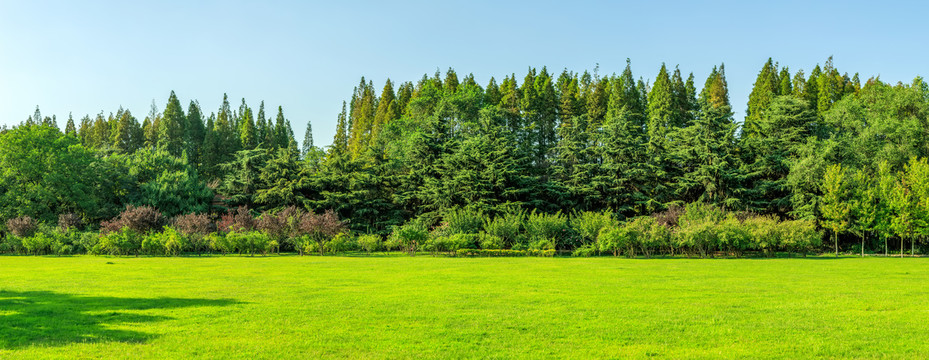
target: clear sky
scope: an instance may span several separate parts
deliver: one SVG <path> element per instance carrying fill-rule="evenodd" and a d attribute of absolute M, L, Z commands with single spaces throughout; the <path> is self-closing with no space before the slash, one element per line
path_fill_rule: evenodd
<path fill-rule="evenodd" d="M 172 89 L 185 105 L 196 98 L 206 113 L 215 112 L 227 92 L 235 109 L 243 97 L 255 110 L 262 99 L 268 108 L 282 105 L 300 142 L 307 122 L 312 122 L 317 146 L 331 143 L 338 111 L 362 76 L 372 80 L 379 90 L 388 76 L 396 82 L 418 79 L 424 74 L 453 67 L 460 76 L 472 72 L 483 86 L 490 77 L 515 73 L 520 80 L 529 68 L 547 66 L 550 72 L 591 70 L 599 63 L 601 74 L 620 73 L 630 57 L 635 77 L 654 78 L 662 62 L 695 74 L 699 87 L 714 65 L 725 62 L 736 118 L 741 120 L 755 77 L 768 56 L 794 70 L 811 68 L 831 55 L 840 72 L 861 73 L 862 80 L 877 74 L 887 82 L 910 81 L 929 72 L 929 5 L 922 1 L 674 1 L 525 1 L 472 1 L 453 3 L 430 1 L 156 1 L 28 1 L 0 0 L 0 125 L 21 123 L 39 105 L 44 116 L 56 115 L 62 127 L 70 111 L 76 119 L 125 107 L 142 121 L 153 99 L 162 110 Z"/>

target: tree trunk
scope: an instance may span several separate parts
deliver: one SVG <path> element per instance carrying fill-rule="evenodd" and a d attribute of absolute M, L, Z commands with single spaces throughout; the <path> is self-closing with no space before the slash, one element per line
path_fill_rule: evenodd
<path fill-rule="evenodd" d="M 866 232 L 865 232 L 862 237 L 861 250 L 861 257 L 864 257 L 864 251 Z"/>
<path fill-rule="evenodd" d="M 837 232 L 834 231 L 833 238 L 834 236 L 835 252 L 835 257 L 838 257 L 838 249 L 837 236 Z"/>

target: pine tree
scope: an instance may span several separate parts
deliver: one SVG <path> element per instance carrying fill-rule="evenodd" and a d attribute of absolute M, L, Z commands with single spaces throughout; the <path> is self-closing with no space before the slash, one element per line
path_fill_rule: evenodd
<path fill-rule="evenodd" d="M 756 135 L 758 130 L 757 124 L 763 117 L 771 102 L 778 94 L 777 67 L 770 57 L 762 68 L 757 77 L 752 91 L 749 96 L 749 100 L 743 127 L 743 136 L 751 137 Z"/>
<path fill-rule="evenodd" d="M 266 116 L 264 102 L 265 101 L 261 101 L 258 112 L 256 120 L 256 133 L 257 143 L 266 147 L 271 143 L 270 138 L 271 132 L 271 125 L 268 120 Z"/>
<path fill-rule="evenodd" d="M 786 95 L 793 95 L 793 88 L 790 75 L 789 68 L 785 66 L 780 71 L 778 78 L 779 79 L 778 94 L 783 96 Z"/>
<path fill-rule="evenodd" d="M 457 75 L 454 69 L 451 68 L 450 67 L 446 73 L 446 77 L 444 83 L 444 89 L 446 94 L 449 95 L 456 93 L 458 89 L 459 85 L 459 80 Z"/>
<path fill-rule="evenodd" d="M 394 92 L 392 80 L 387 79 L 386 83 L 378 100 L 371 131 L 371 139 L 377 139 L 382 128 L 391 121 L 396 119 L 393 108 L 391 110 L 391 105 L 396 106 L 395 101 L 396 98 Z"/>
<path fill-rule="evenodd" d="M 110 142 L 116 150 L 127 153 L 133 153 L 142 146 L 144 142 L 141 138 L 143 134 L 141 127 L 138 122 L 131 114 L 128 110 L 123 110 L 121 107 L 117 113 L 116 120 L 117 124 L 111 135 Z"/>
<path fill-rule="evenodd" d="M 288 122 L 283 113 L 282 106 L 279 106 L 275 121 L 275 138 L 272 147 L 273 149 L 284 148 L 288 148 L 290 145 L 290 140 L 292 137 L 289 133 L 289 127 Z"/>
<path fill-rule="evenodd" d="M 485 89 L 484 98 L 484 106 L 495 106 L 499 104 L 501 100 L 502 96 L 500 91 L 500 87 L 498 86 L 494 77 L 491 77 Z"/>
<path fill-rule="evenodd" d="M 306 158 L 309 153 L 315 148 L 313 139 L 312 130 L 312 124 L 308 121 L 302 146 L 301 157 Z"/>
<path fill-rule="evenodd" d="M 331 146 L 330 151 L 335 157 L 347 154 L 348 150 L 347 120 L 347 113 L 346 104 L 343 100 L 342 109 L 338 117 L 335 135 Z"/>
<path fill-rule="evenodd" d="M 184 152 L 185 146 L 185 135 L 187 127 L 186 123 L 187 121 L 182 108 L 178 99 L 173 90 L 169 97 L 164 113 L 163 117 L 158 127 L 158 146 L 164 148 L 172 155 L 178 157 Z"/>
<path fill-rule="evenodd" d="M 648 95 L 648 122 L 647 126 L 648 142 L 648 147 L 650 156 L 661 156 L 666 147 L 667 137 L 671 130 L 675 125 L 675 119 L 678 115 L 673 85 L 665 65 L 662 65 L 656 78 L 655 83 Z"/>
<path fill-rule="evenodd" d="M 201 158 L 203 153 L 203 145 L 206 135 L 207 128 L 205 127 L 203 115 L 200 105 L 197 101 L 192 100 L 189 105 L 187 114 L 188 124 L 188 129 L 186 137 L 186 152 L 189 157 L 189 163 L 197 170 L 202 162 Z"/>
<path fill-rule="evenodd" d="M 684 202 L 698 201 L 732 207 L 738 203 L 733 186 L 737 183 L 739 166 L 735 144 L 735 131 L 737 126 L 732 119 L 733 115 L 728 97 L 728 88 L 723 64 L 718 69 L 714 67 L 701 92 L 699 99 L 700 108 L 694 120 L 693 125 L 678 131 L 674 134 L 673 157 L 681 168 L 681 175 L 674 178 L 675 195 L 678 200 Z"/>
<path fill-rule="evenodd" d="M 244 150 L 250 150 L 255 148 L 259 142 L 256 132 L 255 124 L 251 109 L 247 106 L 244 98 L 243 97 L 239 113 L 239 135 L 240 141 Z"/>
<path fill-rule="evenodd" d="M 831 108 L 833 103 L 841 99 L 845 88 L 839 72 L 833 66 L 833 61 L 831 55 L 827 60 L 822 72 L 817 79 L 817 88 L 818 92 L 817 103 L 817 113 L 822 117 L 825 112 Z"/>
<path fill-rule="evenodd" d="M 70 112 L 69 115 L 66 126 L 65 130 L 65 134 L 70 135 L 77 136 L 77 132 L 73 118 Z"/>
<path fill-rule="evenodd" d="M 349 150 L 353 158 L 357 158 L 367 150 L 371 139 L 377 105 L 377 101 L 372 82 L 366 82 L 363 77 L 361 82 L 356 89 L 350 104 L 349 121 Z"/>

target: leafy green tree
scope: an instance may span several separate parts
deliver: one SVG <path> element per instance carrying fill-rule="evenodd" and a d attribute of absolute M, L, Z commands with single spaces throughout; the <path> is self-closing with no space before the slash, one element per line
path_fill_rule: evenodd
<path fill-rule="evenodd" d="M 838 256 L 839 249 L 838 242 L 838 235 L 848 230 L 851 215 L 849 182 L 847 176 L 846 170 L 840 165 L 832 165 L 827 168 L 823 181 L 822 187 L 823 197 L 819 207 L 823 217 L 822 225 L 832 231 L 835 247 L 835 255 Z"/>
<path fill-rule="evenodd" d="M 65 135 L 55 128 L 49 126 L 33 125 L 22 125 L 0 135 L 0 218 L 7 219 L 26 215 L 45 221 L 53 221 L 62 213 L 74 212 L 88 219 L 98 219 L 101 204 L 96 191 L 99 182 L 94 167 L 96 160 L 90 150 L 83 147 L 75 137 Z"/>

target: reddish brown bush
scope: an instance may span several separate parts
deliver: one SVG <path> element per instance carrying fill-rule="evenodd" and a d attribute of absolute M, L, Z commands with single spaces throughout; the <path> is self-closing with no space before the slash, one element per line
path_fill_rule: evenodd
<path fill-rule="evenodd" d="M 6 222 L 7 228 L 12 234 L 18 237 L 31 237 L 36 231 L 38 226 L 38 222 L 34 219 L 28 216 L 19 217 L 11 219 Z"/>
<path fill-rule="evenodd" d="M 227 214 L 222 215 L 220 220 L 217 224 L 218 230 L 226 232 L 235 231 L 239 232 L 244 231 L 250 231 L 255 230 L 257 223 L 255 219 L 247 207 L 239 207 L 234 210 L 230 209 Z"/>
<path fill-rule="evenodd" d="M 301 235 L 300 230 L 300 223 L 302 218 L 307 214 L 305 211 L 294 206 L 291 206 L 276 213 L 264 212 L 258 220 L 257 225 L 258 229 L 277 240 L 284 239 L 288 237 L 295 237 Z"/>
<path fill-rule="evenodd" d="M 74 213 L 66 213 L 64 214 L 60 214 L 58 220 L 58 225 L 61 230 L 66 231 L 73 229 L 78 229 L 83 226 L 83 222 L 82 218 L 78 215 Z"/>
<path fill-rule="evenodd" d="M 161 230 L 166 223 L 164 216 L 156 209 L 149 206 L 135 206 L 129 205 L 120 215 L 113 219 L 101 223 L 101 232 L 107 233 L 118 231 L 124 227 L 138 233 L 146 233 Z"/>
<path fill-rule="evenodd" d="M 208 215 L 204 214 L 188 214 L 184 215 L 180 215 L 174 218 L 171 223 L 175 230 L 185 235 L 192 236 L 204 236 L 215 231 L 215 226 Z"/>
<path fill-rule="evenodd" d="M 676 205 L 670 205 L 666 211 L 658 213 L 652 215 L 657 221 L 659 224 L 669 228 L 677 226 L 679 219 L 684 213 L 684 208 L 680 206 Z"/>
<path fill-rule="evenodd" d="M 302 234 L 308 234 L 315 238 L 321 237 L 326 238 L 331 238 L 338 234 L 346 231 L 345 223 L 338 218 L 334 211 L 329 210 L 322 214 L 308 213 L 301 217 L 299 229 Z"/>

